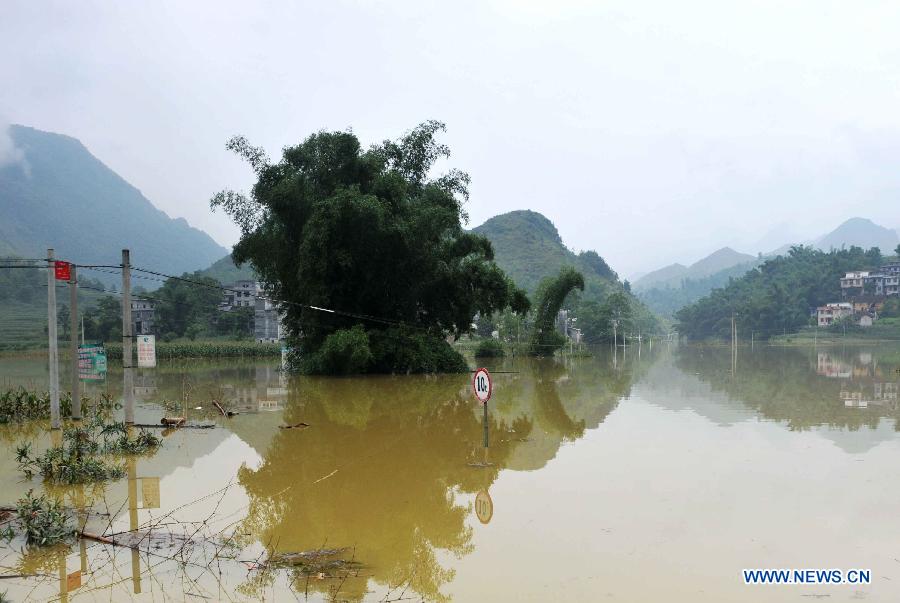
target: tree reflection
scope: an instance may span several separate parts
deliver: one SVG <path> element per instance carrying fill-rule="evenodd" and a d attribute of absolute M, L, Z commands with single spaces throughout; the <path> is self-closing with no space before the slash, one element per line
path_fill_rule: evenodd
<path fill-rule="evenodd" d="M 311 424 L 305 430 L 278 430 L 257 469 L 242 468 L 238 476 L 250 499 L 249 515 L 239 530 L 265 545 L 270 554 L 312 550 L 324 547 L 348 547 L 364 568 L 359 578 L 320 581 L 297 572 L 294 587 L 299 592 L 314 591 L 334 595 L 339 585 L 341 599 L 362 600 L 367 591 L 367 580 L 413 592 L 428 600 L 446 600 L 440 588 L 454 578 L 454 570 L 441 566 L 438 550 L 460 557 L 473 551 L 470 506 L 459 504 L 458 495 L 489 488 L 515 455 L 537 455 L 525 468 L 544 465 L 564 441 L 582 438 L 588 425 L 596 426 L 614 409 L 630 379 L 612 378 L 594 362 L 575 363 L 570 367 L 551 361 L 518 361 L 519 372 L 495 375 L 495 395 L 489 408 L 490 464 L 473 468 L 468 461 L 480 460 L 482 448 L 482 409 L 472 396 L 465 376 L 424 377 L 300 378 L 292 382 L 284 422 Z M 244 584 L 244 592 L 252 596 L 266 579 L 259 578 Z"/>
<path fill-rule="evenodd" d="M 677 367 L 689 375 L 695 374 L 715 391 L 722 392 L 748 406 L 766 418 L 785 423 L 792 430 L 805 430 L 821 426 L 852 430 L 863 427 L 876 428 L 882 417 L 893 417 L 898 426 L 897 375 L 894 371 L 896 352 L 881 349 L 809 348 L 786 348 L 762 347 L 755 351 L 741 350 L 737 370 L 732 374 L 730 357 L 716 348 L 700 347 L 687 347 L 679 350 L 676 361 Z"/>

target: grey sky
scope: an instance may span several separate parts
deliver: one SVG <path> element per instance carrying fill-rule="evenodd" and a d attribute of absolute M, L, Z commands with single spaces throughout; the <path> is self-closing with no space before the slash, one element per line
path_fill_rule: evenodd
<path fill-rule="evenodd" d="M 274 155 L 317 129 L 353 129 L 365 143 L 396 136 L 427 118 L 446 121 L 453 165 L 472 175 L 471 226 L 504 211 L 527 208 L 542 212 L 557 224 L 566 243 L 576 249 L 596 249 L 623 275 L 677 261 L 690 262 L 726 243 L 749 253 L 772 228 L 806 237 L 829 230 L 848 217 L 862 215 L 890 228 L 900 227 L 900 109 L 900 5 L 894 2 L 531 2 L 507 0 L 490 2 L 143 2 L 5 2 L 0 9 L 0 113 L 6 120 L 75 136 L 168 214 L 183 217 L 229 246 L 238 234 L 223 215 L 208 213 L 208 197 L 223 187 L 248 188 L 252 172 L 223 149 L 226 138 L 239 132 Z"/>

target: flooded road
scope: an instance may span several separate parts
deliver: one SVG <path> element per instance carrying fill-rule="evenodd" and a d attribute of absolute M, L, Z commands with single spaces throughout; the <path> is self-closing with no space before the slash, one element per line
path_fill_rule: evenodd
<path fill-rule="evenodd" d="M 90 541 L 50 551 L 28 551 L 16 540 L 0 549 L 2 573 L 37 575 L 0 581 L 12 600 L 118 600 L 558 601 L 803 601 L 900 600 L 900 435 L 897 430 L 900 347 L 828 348 L 758 348 L 741 350 L 734 371 L 729 349 L 657 346 L 588 358 L 547 360 L 511 359 L 488 363 L 495 385 L 487 422 L 489 446 L 485 450 L 482 408 L 472 398 L 470 376 L 333 378 L 285 377 L 276 362 L 178 362 L 139 372 L 135 380 L 138 423 L 158 423 L 162 415 L 186 415 L 192 423 L 215 422 L 215 429 L 170 431 L 156 454 L 128 459 L 128 478 L 103 485 L 48 488 L 82 513 L 88 531 L 98 534 L 141 533 L 139 550 Z M 872 570 L 871 585 L 745 586 L 743 568 L 864 568 Z M 51 438 L 43 424 L 0 427 L 0 504 L 8 506 L 29 489 L 42 490 L 41 478 L 26 481 L 16 467 L 15 444 L 29 440 L 45 447 Z M 0 358 L 0 387 L 45 388 L 46 368 L 42 358 Z M 105 381 L 89 384 L 87 394 L 121 398 L 122 375 L 113 368 Z M 273 566 L 266 559 L 298 559 L 297 553 L 325 550 L 327 558 Z M 225 419 L 211 403 L 214 399 L 240 414 Z"/>

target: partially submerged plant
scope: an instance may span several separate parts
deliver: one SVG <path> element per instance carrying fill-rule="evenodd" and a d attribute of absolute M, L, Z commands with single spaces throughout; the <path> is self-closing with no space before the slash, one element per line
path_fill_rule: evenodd
<path fill-rule="evenodd" d="M 104 437 L 103 453 L 134 454 L 143 454 L 154 450 L 160 446 L 162 440 L 152 433 L 143 429 L 139 430 L 135 437 L 129 438 L 127 426 L 121 422 L 104 425 L 100 433 Z"/>
<path fill-rule="evenodd" d="M 32 490 L 29 490 L 24 497 L 17 501 L 16 513 L 24 531 L 27 543 L 42 546 L 48 546 L 64 541 L 74 533 L 69 517 L 60 501 L 48 498 L 45 494 L 38 497 L 33 496 Z"/>
<path fill-rule="evenodd" d="M 112 480 L 122 478 L 126 473 L 124 467 L 118 464 L 109 463 L 93 455 L 85 456 L 77 444 L 65 444 L 61 446 L 48 448 L 43 454 L 32 456 L 30 442 L 17 447 L 16 458 L 19 468 L 27 479 L 31 479 L 36 472 L 44 478 L 57 483 L 70 484 Z"/>
<path fill-rule="evenodd" d="M 162 443 L 160 438 L 142 429 L 133 437 L 129 437 L 128 430 L 124 423 L 105 424 L 98 413 L 91 422 L 83 426 L 66 429 L 63 433 L 63 445 L 49 448 L 40 455 L 33 455 L 30 442 L 17 447 L 16 459 L 20 469 L 29 480 L 36 474 L 57 483 L 69 484 L 104 481 L 122 478 L 126 473 L 123 465 L 106 461 L 102 455 L 119 454 L 141 454 L 153 451 Z"/>
<path fill-rule="evenodd" d="M 50 397 L 48 392 L 38 393 L 21 388 L 0 392 L 0 423 L 20 423 L 28 421 L 46 419 L 50 418 Z M 88 398 L 82 397 L 82 407 L 94 406 L 95 412 L 105 412 L 116 406 L 107 394 L 100 394 L 99 400 L 95 403 Z M 71 416 L 72 404 L 71 395 L 67 393 L 60 393 L 60 414 L 63 418 Z"/>

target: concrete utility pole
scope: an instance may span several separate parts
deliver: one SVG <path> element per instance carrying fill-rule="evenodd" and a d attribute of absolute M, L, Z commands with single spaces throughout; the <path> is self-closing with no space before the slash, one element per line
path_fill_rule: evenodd
<path fill-rule="evenodd" d="M 72 365 L 72 378 L 71 385 L 72 407 L 72 418 L 76 420 L 81 420 L 81 399 L 80 395 L 78 341 L 78 314 L 76 265 L 72 262 L 70 269 L 69 289 L 70 293 L 70 349 Z"/>
<path fill-rule="evenodd" d="M 133 375 L 133 340 L 131 306 L 130 253 L 129 249 L 122 249 L 122 315 L 123 319 L 122 334 L 123 380 L 125 403 L 125 424 L 134 424 L 134 398 Z"/>
<path fill-rule="evenodd" d="M 51 247 L 47 252 L 48 298 L 48 333 L 49 355 L 50 403 L 51 429 L 60 429 L 60 413 L 59 390 L 58 361 L 57 320 L 55 283 L 55 266 L 54 251 Z"/>

